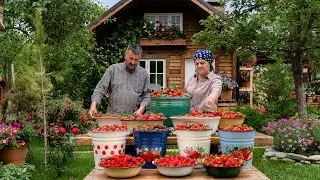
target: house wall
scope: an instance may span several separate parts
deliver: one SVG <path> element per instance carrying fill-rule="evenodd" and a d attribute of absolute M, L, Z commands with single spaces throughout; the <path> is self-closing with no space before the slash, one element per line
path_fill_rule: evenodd
<path fill-rule="evenodd" d="M 204 28 L 198 23 L 202 19 L 206 19 L 208 13 L 189 0 L 179 0 L 171 1 L 173 0 L 151 1 L 154 3 L 150 3 L 150 0 L 135 0 L 120 10 L 115 16 L 118 22 L 125 21 L 131 18 L 139 18 L 144 16 L 144 13 L 183 13 L 183 33 L 187 41 L 187 46 L 161 46 L 143 47 L 144 52 L 143 55 L 143 59 L 166 59 L 166 85 L 174 84 L 179 88 L 183 88 L 187 82 L 185 82 L 185 61 L 193 58 L 195 50 L 207 48 L 205 46 L 196 43 L 191 40 L 192 36 Z M 216 66 L 215 68 L 216 72 L 225 74 L 234 79 L 236 78 L 235 71 L 236 73 L 236 68 L 235 59 L 232 54 L 219 53 L 214 55 L 216 60 Z M 103 24 L 97 27 L 95 30 L 97 34 L 98 42 L 103 39 L 104 36 L 112 31 L 112 25 Z"/>

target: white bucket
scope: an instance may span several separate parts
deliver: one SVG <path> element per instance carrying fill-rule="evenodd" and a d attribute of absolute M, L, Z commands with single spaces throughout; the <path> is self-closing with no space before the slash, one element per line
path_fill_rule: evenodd
<path fill-rule="evenodd" d="M 198 131 L 178 130 L 176 130 L 175 133 L 177 136 L 177 142 L 179 151 L 179 155 L 184 156 L 189 156 L 191 151 L 195 151 L 199 153 L 203 156 L 205 156 L 209 155 L 210 151 L 211 140 L 212 130 Z"/>
<path fill-rule="evenodd" d="M 91 131 L 89 136 L 92 136 L 93 150 L 94 155 L 95 167 L 97 169 L 103 169 L 103 168 L 99 166 L 101 159 L 107 157 L 115 155 L 124 154 L 125 152 L 126 141 L 126 137 L 129 133 L 129 131 L 115 131 L 101 132 L 97 132 Z"/>

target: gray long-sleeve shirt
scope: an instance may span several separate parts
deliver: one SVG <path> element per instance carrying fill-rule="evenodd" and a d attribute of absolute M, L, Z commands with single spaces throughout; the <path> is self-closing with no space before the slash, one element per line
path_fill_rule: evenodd
<path fill-rule="evenodd" d="M 119 64 L 114 64 L 109 67 L 97 85 L 90 100 L 97 102 L 97 104 L 101 104 L 101 99 L 105 96 L 108 91 L 109 94 L 109 98 L 107 110 L 108 113 L 131 113 L 137 110 L 141 106 L 148 106 L 150 102 L 150 95 L 147 91 L 150 83 L 149 76 L 145 69 L 138 65 L 133 72 L 129 73 L 126 69 L 126 65 L 123 63 L 117 63 Z"/>

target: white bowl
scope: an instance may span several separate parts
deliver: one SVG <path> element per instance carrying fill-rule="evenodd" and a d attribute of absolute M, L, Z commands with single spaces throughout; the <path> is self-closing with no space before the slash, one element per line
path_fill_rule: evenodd
<path fill-rule="evenodd" d="M 157 166 L 157 168 L 160 174 L 165 175 L 163 176 L 175 177 L 179 177 L 186 176 L 192 173 L 193 169 L 193 166 L 181 167 L 169 167 L 161 166 Z"/>
<path fill-rule="evenodd" d="M 107 125 L 122 125 L 122 124 L 119 118 L 117 117 L 106 117 L 103 116 L 99 117 L 95 117 L 96 121 L 97 122 L 99 127 L 101 127 Z"/>
<path fill-rule="evenodd" d="M 177 116 L 172 116 L 174 117 L 169 117 L 172 119 L 174 127 L 176 127 L 176 125 L 186 123 L 197 123 L 197 124 L 201 123 L 207 125 L 211 128 L 212 128 L 212 133 L 215 133 L 217 131 L 218 127 L 221 117 L 195 117 Z"/>

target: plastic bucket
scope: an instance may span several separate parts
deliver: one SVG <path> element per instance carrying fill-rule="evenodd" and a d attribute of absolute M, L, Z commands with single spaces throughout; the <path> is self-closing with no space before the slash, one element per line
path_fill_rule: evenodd
<path fill-rule="evenodd" d="M 153 169 L 158 168 L 151 162 L 155 159 L 153 158 L 157 158 L 160 156 L 165 156 L 166 152 L 167 139 L 169 132 L 167 131 L 135 131 L 133 132 L 137 156 L 142 157 L 146 162 L 144 166 L 141 168 L 151 169 Z"/>
<path fill-rule="evenodd" d="M 184 115 L 190 113 L 190 97 L 152 97 L 151 99 L 151 103 L 150 110 L 155 113 L 163 113 L 166 117 L 167 118 L 164 123 L 167 127 L 171 127 L 173 126 L 172 121 L 170 118 L 172 116 Z"/>
<path fill-rule="evenodd" d="M 95 132 L 91 131 L 90 134 L 92 136 L 93 150 L 94 154 L 95 168 L 98 169 L 103 169 L 103 168 L 99 166 L 101 159 L 106 157 L 115 155 L 124 154 L 125 152 L 126 141 L 126 137 L 129 133 L 129 131 L 120 131 L 100 132 Z"/>
<path fill-rule="evenodd" d="M 179 153 L 179 155 L 184 156 L 185 156 L 196 159 L 199 162 L 201 162 L 202 158 L 205 156 L 209 155 L 210 151 L 211 140 L 212 130 L 200 131 L 175 130 L 175 134 L 177 135 L 177 142 Z"/>
<path fill-rule="evenodd" d="M 252 166 L 253 151 L 254 143 L 254 139 L 256 135 L 256 131 L 241 132 L 223 131 L 219 130 L 218 134 L 220 137 L 221 152 L 224 154 L 229 154 L 229 153 L 237 157 L 244 159 L 246 162 L 243 168 L 251 168 Z"/>

